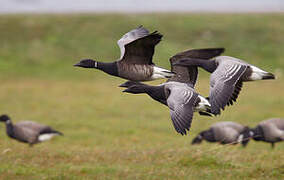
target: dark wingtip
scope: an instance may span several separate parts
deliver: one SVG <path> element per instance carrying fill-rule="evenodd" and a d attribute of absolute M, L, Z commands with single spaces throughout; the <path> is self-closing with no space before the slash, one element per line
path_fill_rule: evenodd
<path fill-rule="evenodd" d="M 153 35 L 154 35 L 158 37 L 158 39 L 159 37 L 161 42 L 163 35 L 157 31 L 155 31 L 150 34 Z"/>
<path fill-rule="evenodd" d="M 225 48 L 221 47 L 223 48 L 216 48 L 216 51 L 217 49 L 220 54 L 221 54 L 225 52 Z"/>
<path fill-rule="evenodd" d="M 217 116 L 221 114 L 221 113 L 220 109 L 216 110 L 212 110 L 211 108 L 211 113 L 215 116 Z"/>

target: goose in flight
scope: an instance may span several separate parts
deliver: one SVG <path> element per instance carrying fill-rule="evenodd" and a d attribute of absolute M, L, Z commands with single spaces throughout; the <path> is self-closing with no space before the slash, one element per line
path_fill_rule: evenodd
<path fill-rule="evenodd" d="M 212 48 L 213 49 L 190 50 L 176 54 L 176 55 L 170 58 L 171 67 L 171 71 L 176 74 L 166 82 L 157 86 L 153 86 L 145 84 L 138 82 L 133 82 L 129 81 L 119 86 L 128 88 L 123 91 L 124 92 L 135 94 L 145 93 L 155 100 L 167 106 L 170 110 L 171 119 L 174 127 L 177 132 L 183 135 L 186 135 L 190 128 L 193 115 L 193 112 L 197 111 L 202 115 L 210 115 L 210 104 L 207 99 L 203 97 L 194 90 L 194 86 L 196 82 L 198 73 L 197 67 L 185 67 L 177 66 L 173 65 L 174 62 L 182 58 L 203 58 L 205 59 L 214 57 L 220 54 L 224 49 Z"/>
<path fill-rule="evenodd" d="M 24 121 L 13 124 L 9 116 L 5 115 L 1 115 L 0 118 L 0 122 L 4 122 L 6 125 L 6 132 L 9 137 L 17 140 L 20 142 L 27 143 L 31 146 L 38 143 L 49 140 L 53 137 L 57 135 L 63 135 L 62 133 L 51 128 L 51 127 L 34 122 L 30 121 Z"/>
<path fill-rule="evenodd" d="M 218 56 L 211 60 L 199 58 L 187 58 L 181 59 L 175 63 L 175 65 L 186 66 L 200 67 L 211 73 L 210 80 L 210 86 L 209 101 L 211 105 L 211 112 L 216 115 L 220 114 L 222 109 L 224 110 L 225 106 L 233 105 L 233 104 L 237 99 L 240 92 L 242 88 L 243 82 L 250 81 L 270 79 L 275 79 L 274 75 L 244 61 L 233 57 L 225 56 Z"/>
<path fill-rule="evenodd" d="M 74 65 L 79 67 L 86 68 L 93 68 L 101 70 L 104 72 L 113 76 L 121 77 L 122 78 L 133 81 L 148 81 L 163 78 L 168 78 L 173 77 L 174 73 L 165 69 L 155 66 L 152 60 L 154 53 L 155 46 L 161 41 L 162 35 L 156 31 L 149 33 L 149 31 L 140 25 L 138 28 L 134 29 L 127 33 L 117 42 L 120 48 L 121 54 L 120 58 L 116 61 L 107 63 L 105 62 L 100 62 L 90 59 L 83 59 L 78 63 Z"/>

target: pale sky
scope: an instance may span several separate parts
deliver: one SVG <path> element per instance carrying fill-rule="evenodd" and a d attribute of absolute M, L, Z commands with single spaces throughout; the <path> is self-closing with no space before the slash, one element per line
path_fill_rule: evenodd
<path fill-rule="evenodd" d="M 284 12 L 284 0 L 0 0 L 0 13 L 70 13 L 89 13 L 118 12 L 188 12 Z"/>

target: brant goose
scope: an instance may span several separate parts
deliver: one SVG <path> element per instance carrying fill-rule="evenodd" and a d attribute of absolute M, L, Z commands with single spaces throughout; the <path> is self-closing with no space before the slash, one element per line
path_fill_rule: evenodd
<path fill-rule="evenodd" d="M 218 142 L 222 144 L 234 144 L 241 143 L 245 147 L 249 141 L 250 137 L 250 129 L 247 127 L 235 122 L 218 122 L 213 125 L 207 130 L 205 130 L 201 132 L 193 139 L 192 144 L 199 144 L 204 140 L 208 141 L 209 142 Z"/>
<path fill-rule="evenodd" d="M 211 105 L 211 109 L 212 113 L 216 115 L 221 113 L 219 109 L 224 109 L 226 105 L 233 105 L 233 101 L 236 101 L 241 90 L 243 82 L 250 81 L 269 79 L 275 79 L 275 76 L 271 73 L 264 71 L 259 68 L 248 63 L 244 61 L 233 57 L 225 56 L 220 56 L 211 60 L 199 58 L 185 58 L 175 62 L 175 65 L 188 66 L 196 66 L 201 67 L 207 71 L 211 73 L 210 82 L 210 88 L 209 101 Z"/>
<path fill-rule="evenodd" d="M 191 57 L 196 58 L 211 58 L 220 54 L 224 49 L 215 49 L 211 49 L 201 50 L 191 50 L 179 53 L 174 56 L 170 58 L 171 67 L 171 71 L 176 74 L 166 82 L 157 86 L 153 86 L 145 84 L 138 82 L 133 82 L 129 81 L 119 86 L 128 88 L 123 91 L 124 92 L 135 94 L 145 93 L 155 100 L 169 107 L 171 117 L 175 130 L 182 135 L 186 135 L 190 128 L 193 115 L 193 112 L 196 111 L 203 115 L 207 115 L 211 116 L 210 111 L 210 104 L 207 99 L 198 94 L 194 89 L 198 74 L 197 67 L 188 67 L 174 66 L 173 63 L 181 58 Z"/>
<path fill-rule="evenodd" d="M 154 53 L 155 46 L 161 41 L 162 35 L 156 31 L 149 33 L 149 31 L 140 25 L 139 27 L 127 33 L 117 42 L 120 48 L 121 52 L 121 57 L 116 61 L 108 63 L 100 62 L 90 59 L 85 59 L 74 65 L 75 66 L 86 68 L 93 68 L 101 70 L 108 74 L 120 77 L 128 80 L 135 81 L 148 81 L 163 78 L 170 78 L 175 74 L 165 69 L 158 67 L 152 62 L 152 58 Z"/>
<path fill-rule="evenodd" d="M 31 146 L 34 144 L 49 140 L 54 136 L 59 135 L 64 135 L 60 132 L 55 130 L 48 126 L 42 125 L 34 122 L 28 121 L 24 121 L 13 124 L 10 118 L 6 115 L 1 115 L 0 118 L 0 122 L 4 122 L 6 125 L 6 132 L 9 137 L 17 140 L 21 142 L 27 143 Z"/>
<path fill-rule="evenodd" d="M 271 119 L 270 119 L 260 122 L 255 128 L 251 129 L 252 137 L 255 141 L 262 141 L 266 142 L 271 143 L 271 147 L 274 148 L 274 143 L 282 141 L 284 141 L 284 119 L 277 118 L 273 118 Z"/>

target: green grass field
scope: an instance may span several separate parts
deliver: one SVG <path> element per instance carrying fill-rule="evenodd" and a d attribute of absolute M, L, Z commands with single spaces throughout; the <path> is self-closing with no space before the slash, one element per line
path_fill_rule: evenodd
<path fill-rule="evenodd" d="M 195 135 L 218 121 L 234 121 L 253 127 L 260 121 L 273 117 L 284 117 L 283 75 L 284 71 L 284 14 L 168 14 L 126 15 L 114 14 L 112 15 L 33 15 L 0 16 L 0 114 L 8 113 L 15 122 L 22 120 L 31 120 L 50 125 L 63 132 L 66 136 L 56 138 L 51 141 L 37 145 L 32 148 L 25 144 L 19 143 L 6 137 L 4 124 L 0 124 L 0 179 L 284 179 L 284 143 L 277 143 L 275 149 L 270 149 L 270 144 L 251 141 L 247 147 L 204 143 L 198 146 L 193 146 L 189 143 Z M 195 114 L 189 136 L 180 136 L 174 131 L 167 108 L 154 101 L 145 95 L 137 95 L 123 94 L 118 86 L 125 80 L 109 76 L 99 71 L 76 68 L 72 66 L 81 59 L 89 57 L 101 61 L 111 61 L 118 58 L 120 52 L 116 42 L 122 35 L 141 24 L 151 30 L 158 30 L 164 35 L 164 39 L 156 48 L 154 59 L 156 64 L 170 69 L 168 59 L 177 52 L 191 48 L 226 47 L 226 55 L 236 56 L 277 75 L 277 80 L 246 83 L 236 104 L 226 109 L 221 116 L 209 118 Z M 209 93 L 208 73 L 201 71 L 196 90 L 205 96 Z M 164 80 L 152 82 L 156 85 Z"/>

